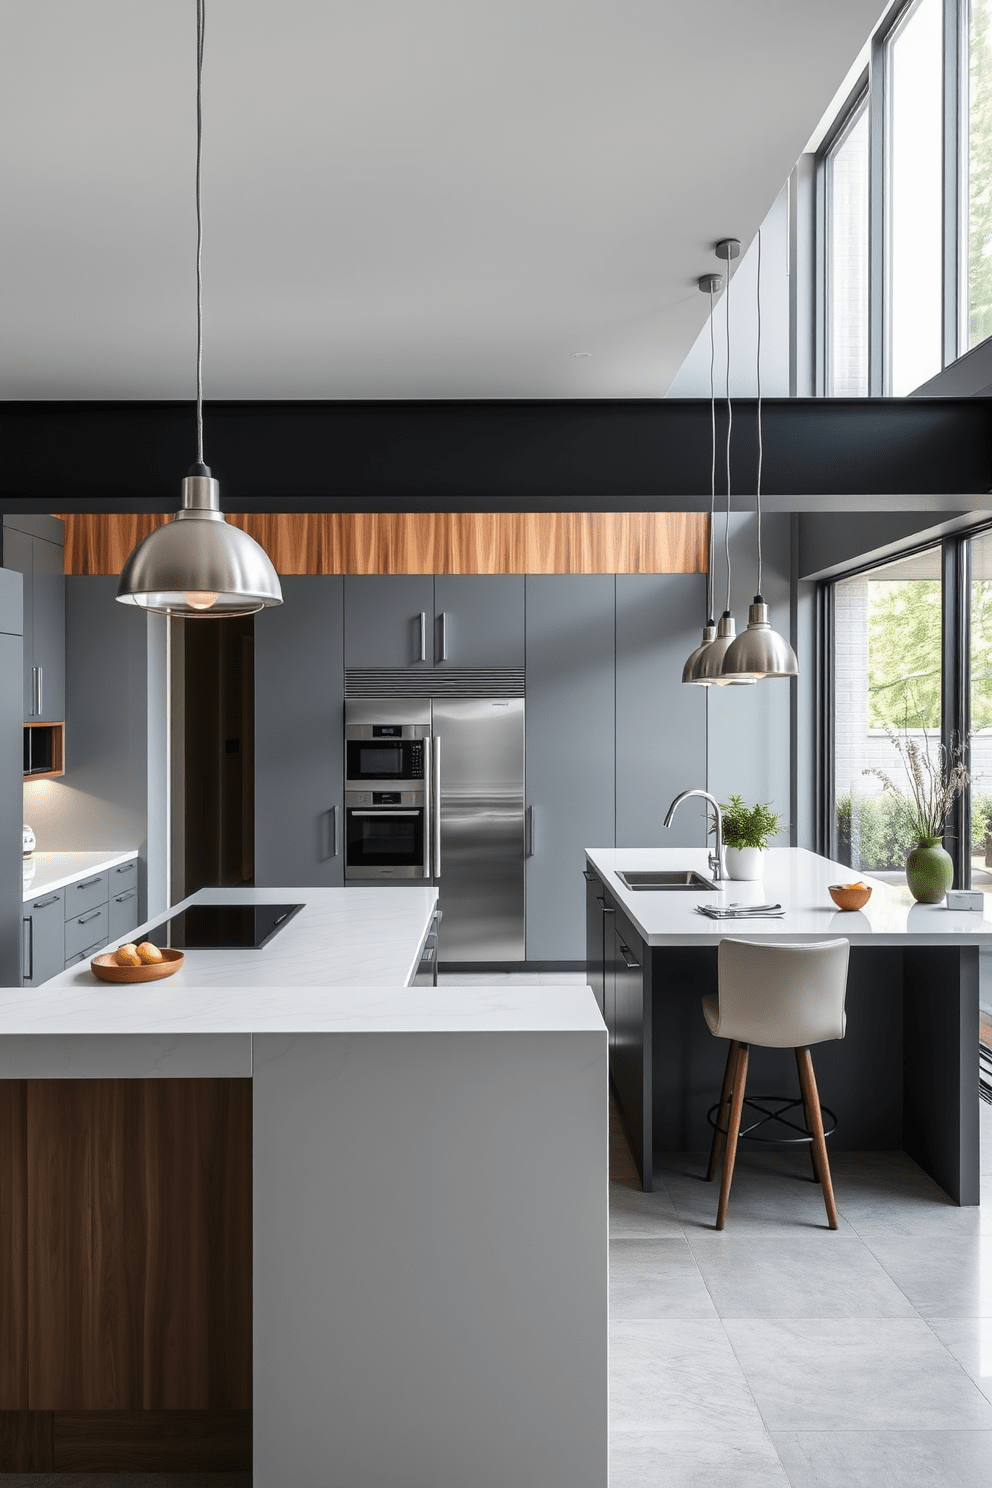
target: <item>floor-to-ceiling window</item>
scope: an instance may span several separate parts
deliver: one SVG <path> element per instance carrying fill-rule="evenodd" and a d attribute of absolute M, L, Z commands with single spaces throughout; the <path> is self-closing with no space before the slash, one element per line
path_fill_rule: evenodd
<path fill-rule="evenodd" d="M 868 392 L 869 234 L 869 123 L 868 100 L 864 95 L 852 110 L 825 155 L 825 195 L 828 248 L 826 266 L 826 392 L 831 396 L 865 396 Z"/>

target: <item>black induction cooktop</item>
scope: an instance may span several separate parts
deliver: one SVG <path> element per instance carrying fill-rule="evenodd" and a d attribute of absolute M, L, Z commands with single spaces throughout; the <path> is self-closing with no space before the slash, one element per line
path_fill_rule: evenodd
<path fill-rule="evenodd" d="M 227 903 L 193 905 L 150 929 L 144 938 L 159 946 L 180 949 L 211 949 L 262 948 L 303 908 L 303 904 L 260 904 Z"/>

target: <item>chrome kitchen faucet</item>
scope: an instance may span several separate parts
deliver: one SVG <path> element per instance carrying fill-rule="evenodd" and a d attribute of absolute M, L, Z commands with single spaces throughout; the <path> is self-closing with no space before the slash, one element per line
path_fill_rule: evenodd
<path fill-rule="evenodd" d="M 717 800 L 707 790 L 691 789 L 682 792 L 673 801 L 665 818 L 664 827 L 670 828 L 677 808 L 682 802 L 691 797 L 702 797 L 712 805 L 715 815 L 715 827 L 716 843 L 715 852 L 711 851 L 708 856 L 709 867 L 715 881 L 725 881 L 728 877 L 725 860 L 723 841 L 722 810 Z"/>

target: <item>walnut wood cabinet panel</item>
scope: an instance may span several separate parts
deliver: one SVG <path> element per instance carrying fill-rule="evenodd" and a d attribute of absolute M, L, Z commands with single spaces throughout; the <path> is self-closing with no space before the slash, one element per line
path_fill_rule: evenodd
<path fill-rule="evenodd" d="M 245 1430 L 231 1417 L 251 1410 L 251 1081 L 243 1079 L 185 1080 L 0 1081 L 0 1472 L 23 1470 L 14 1463 L 45 1452 L 44 1414 L 54 1412 L 54 1441 L 77 1440 L 79 1466 L 51 1470 L 112 1470 L 133 1460 L 133 1470 L 170 1470 L 166 1459 L 203 1472 L 244 1455 Z M 177 1447 L 183 1412 L 203 1451 Z M 156 1458 L 154 1442 L 172 1443 L 164 1458 Z"/>

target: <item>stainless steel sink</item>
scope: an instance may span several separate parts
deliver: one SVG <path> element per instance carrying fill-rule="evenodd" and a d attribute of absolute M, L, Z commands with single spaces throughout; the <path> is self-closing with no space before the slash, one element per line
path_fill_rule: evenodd
<path fill-rule="evenodd" d="M 717 884 L 695 871 L 687 869 L 683 870 L 617 871 L 617 877 L 628 890 L 640 891 L 717 890 Z"/>

